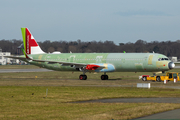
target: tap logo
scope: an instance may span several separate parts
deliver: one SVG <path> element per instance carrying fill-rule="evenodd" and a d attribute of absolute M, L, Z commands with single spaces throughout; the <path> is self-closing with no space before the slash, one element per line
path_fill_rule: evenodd
<path fill-rule="evenodd" d="M 29 47 L 29 35 L 27 35 L 27 40 L 26 44 L 27 42 L 26 49 L 26 53 L 29 54 L 30 54 Z"/>
<path fill-rule="evenodd" d="M 38 45 L 34 38 L 28 29 L 26 27 L 26 52 L 27 54 L 31 54 L 31 52 L 33 47 L 37 47 Z"/>

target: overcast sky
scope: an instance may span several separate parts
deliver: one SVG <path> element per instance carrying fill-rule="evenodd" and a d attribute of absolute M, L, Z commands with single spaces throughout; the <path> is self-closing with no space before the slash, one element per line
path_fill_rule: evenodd
<path fill-rule="evenodd" d="M 79 39 L 82 41 L 94 41 L 92 40 L 100 41 L 104 41 L 108 40 L 113 41 L 117 44 L 119 43 L 136 42 L 139 38 L 148 42 L 155 41 L 169 41 L 167 40 L 175 41 L 180 39 L 180 0 L 0 0 L 0 40 L 5 39 L 22 39 L 20 27 L 28 27 L 35 38 L 38 42 L 47 40 L 56 41 L 60 40 L 71 41 L 75 41 Z"/>

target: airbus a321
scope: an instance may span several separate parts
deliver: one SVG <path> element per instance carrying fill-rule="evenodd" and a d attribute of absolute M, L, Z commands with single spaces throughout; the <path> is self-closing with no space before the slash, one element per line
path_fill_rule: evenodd
<path fill-rule="evenodd" d="M 105 73 L 110 72 L 164 72 L 174 68 L 175 64 L 169 60 L 167 56 L 161 54 L 153 53 L 59 53 L 45 53 L 40 47 L 28 29 L 29 28 L 21 28 L 24 46 L 24 55 L 19 57 L 11 56 L 7 56 L 15 59 L 19 59 L 34 65 L 45 68 L 58 71 L 81 71 L 82 73 L 79 77 L 80 80 L 86 80 L 87 78 L 86 72 L 101 72 L 105 74 L 101 75 L 101 80 L 108 80 L 108 75 Z"/>

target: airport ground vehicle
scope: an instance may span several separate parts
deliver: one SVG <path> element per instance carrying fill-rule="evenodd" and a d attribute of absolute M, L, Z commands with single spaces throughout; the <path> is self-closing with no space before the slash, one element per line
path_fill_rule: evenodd
<path fill-rule="evenodd" d="M 146 75 L 142 76 L 142 80 L 144 81 L 151 80 L 159 82 L 166 80 L 170 81 L 174 81 L 175 78 L 177 81 L 180 81 L 179 78 L 179 73 L 175 72 L 167 72 L 165 76 L 155 75 L 157 76 L 148 76 Z"/>

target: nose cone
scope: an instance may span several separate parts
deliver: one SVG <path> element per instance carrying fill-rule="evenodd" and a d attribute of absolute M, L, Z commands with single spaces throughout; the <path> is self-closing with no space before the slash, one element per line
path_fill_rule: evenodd
<path fill-rule="evenodd" d="M 172 62 L 169 62 L 168 65 L 169 69 L 173 69 L 175 66 L 176 65 Z"/>

